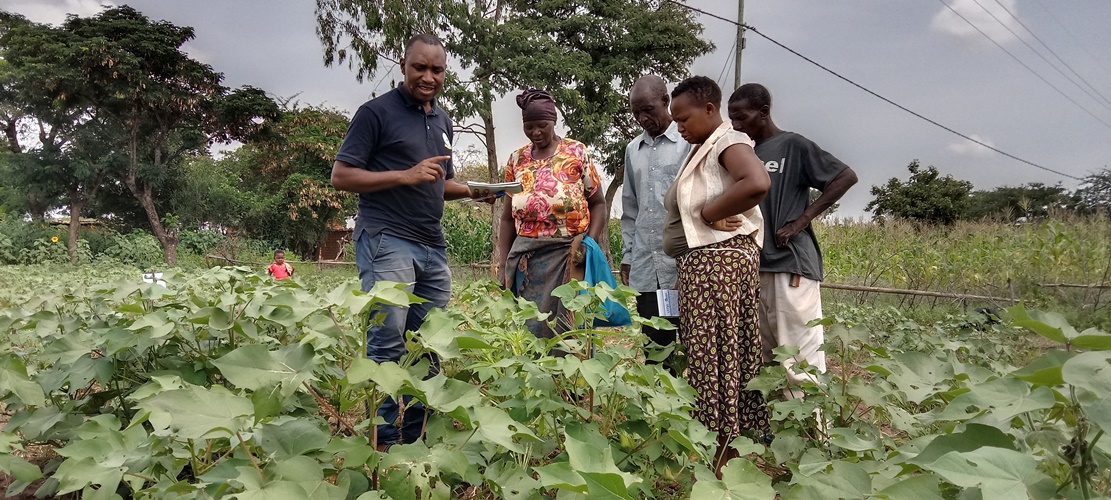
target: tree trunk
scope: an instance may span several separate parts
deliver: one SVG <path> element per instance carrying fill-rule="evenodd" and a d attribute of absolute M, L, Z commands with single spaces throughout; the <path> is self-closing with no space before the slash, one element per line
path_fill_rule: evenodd
<path fill-rule="evenodd" d="M 605 194 L 606 207 L 610 208 L 613 207 L 613 201 L 617 190 L 623 185 L 624 163 L 622 162 L 618 165 L 614 175 L 614 179 L 608 187 Z"/>
<path fill-rule="evenodd" d="M 22 153 L 22 148 L 19 142 L 18 131 L 18 125 L 19 117 L 12 117 L 8 122 L 4 123 L 3 128 L 4 135 L 6 136 L 8 144 L 8 149 L 13 153 Z"/>
<path fill-rule="evenodd" d="M 494 125 L 492 114 L 492 100 L 488 100 L 484 105 L 484 109 L 480 110 L 480 114 L 483 121 L 487 150 L 488 182 L 499 182 L 499 167 L 495 140 Z M 492 230 L 491 241 L 493 242 L 490 260 L 489 277 L 496 279 L 498 271 L 497 266 L 499 258 L 497 254 L 501 217 L 502 204 L 507 200 L 504 195 L 491 205 L 491 224 Z"/>
<path fill-rule="evenodd" d="M 143 184 L 141 194 L 135 194 L 146 213 L 151 224 L 152 231 L 164 249 L 165 259 L 168 266 L 175 266 L 177 262 L 176 257 L 176 249 L 178 241 L 178 236 L 176 230 L 164 226 L 161 221 L 154 203 L 150 184 Z"/>
<path fill-rule="evenodd" d="M 140 186 L 135 177 L 135 170 L 130 168 L 124 182 L 143 208 L 151 225 L 152 232 L 159 241 L 163 249 L 167 265 L 176 266 L 176 248 L 178 241 L 178 235 L 175 229 L 165 227 L 162 223 L 153 200 L 152 187 L 149 183 L 144 183 Z"/>
<path fill-rule="evenodd" d="M 83 209 L 86 203 L 86 200 L 79 200 L 76 192 L 71 191 L 69 199 L 69 210 L 68 241 L 67 250 L 70 261 L 75 264 L 79 262 L 77 253 L 78 243 L 78 233 L 80 226 L 80 220 Z"/>

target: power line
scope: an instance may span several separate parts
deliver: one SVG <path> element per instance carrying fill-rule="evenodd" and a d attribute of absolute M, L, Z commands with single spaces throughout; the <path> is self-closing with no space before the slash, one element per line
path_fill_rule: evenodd
<path fill-rule="evenodd" d="M 725 63 L 716 81 L 720 87 L 724 87 L 722 80 L 725 73 L 732 64 L 735 58 L 727 58 Z M 736 36 L 731 50 L 731 52 L 736 50 L 738 42 Z"/>
<path fill-rule="evenodd" d="M 961 19 L 991 42 L 1034 75 L 1052 88 L 1080 109 L 1098 121 L 1106 127 L 1111 129 L 1111 124 L 1109 124 L 1073 99 L 1012 53 L 994 39 L 951 6 L 944 0 L 937 0 Z"/>
<path fill-rule="evenodd" d="M 1007 7 L 999 0 L 992 0 L 998 5 L 1013 19 L 1041 45 L 1074 75 L 1084 83 L 1090 89 L 1101 97 L 1106 103 L 1111 104 L 1111 101 L 1081 75 L 1052 49 L 1019 18 Z"/>
<path fill-rule="evenodd" d="M 1074 180 L 1083 180 L 1082 178 L 1049 168 L 1013 155 L 955 130 L 895 102 L 851 80 L 792 49 L 761 32 L 750 25 L 737 22 L 717 15 L 682 3 L 676 0 L 666 0 L 667 2 L 682 6 L 695 12 L 736 25 L 742 25 L 746 30 L 751 31 L 772 43 L 813 65 L 873 96 L 899 109 L 933 125 L 957 136 L 986 148 L 999 154 L 1030 166 Z"/>
<path fill-rule="evenodd" d="M 1076 44 L 1078 46 L 1099 66 L 1106 71 L 1111 71 L 1090 51 L 1088 49 L 1067 27 L 1067 26 L 1058 19 L 1049 8 L 1044 5 L 1040 0 L 1038 2 L 1039 6 L 1048 13 L 1050 17 Z"/>
<path fill-rule="evenodd" d="M 1064 77 L 1071 83 L 1107 110 L 1111 111 L 1111 107 L 1101 102 L 1100 98 L 1082 86 L 1062 70 L 1054 64 L 1021 36 L 1013 30 L 1007 24 L 988 9 L 978 0 L 973 0 L 977 5 L 1017 39 L 1021 42 L 1034 53 L 1059 74 Z M 994 0 L 995 2 L 1006 10 L 998 0 Z M 1011 13 L 1011 17 L 1018 21 L 1018 19 Z"/>

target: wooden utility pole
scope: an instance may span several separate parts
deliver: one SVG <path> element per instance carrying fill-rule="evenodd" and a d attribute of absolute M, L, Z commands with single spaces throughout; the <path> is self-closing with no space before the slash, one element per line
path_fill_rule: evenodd
<path fill-rule="evenodd" d="M 745 45 L 744 32 L 744 0 L 738 0 L 737 37 L 735 60 L 735 82 L 734 89 L 739 88 L 742 83 L 741 75 L 742 61 L 742 51 Z"/>

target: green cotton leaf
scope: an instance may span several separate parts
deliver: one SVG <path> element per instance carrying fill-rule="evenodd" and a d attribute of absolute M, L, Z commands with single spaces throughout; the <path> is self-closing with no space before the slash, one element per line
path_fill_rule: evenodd
<path fill-rule="evenodd" d="M 253 391 L 250 395 L 251 402 L 254 406 L 254 421 L 259 422 L 265 419 L 279 415 L 282 411 L 284 398 L 282 396 L 278 386 L 275 386 L 264 390 Z"/>
<path fill-rule="evenodd" d="M 268 479 L 285 480 L 301 483 L 314 481 L 319 482 L 324 482 L 324 473 L 321 464 L 314 459 L 306 456 L 287 456 L 278 458 L 267 464 L 264 470 Z"/>
<path fill-rule="evenodd" d="M 419 488 L 425 498 L 447 498 L 451 491 L 440 479 L 443 470 L 442 461 L 453 463 L 459 459 L 450 457 L 447 448 L 438 447 L 434 450 L 427 448 L 422 441 L 411 444 L 395 446 L 382 456 L 381 471 L 381 487 L 393 498 L 412 498 L 414 492 Z M 463 455 L 457 449 L 452 455 Z M 467 462 L 464 456 L 463 463 Z"/>
<path fill-rule="evenodd" d="M 1026 412 L 1052 408 L 1056 401 L 1052 390 L 1044 386 L 1040 386 L 1032 390 L 1026 382 L 1010 377 L 1003 377 L 971 387 L 969 391 L 954 398 L 940 415 L 940 420 L 966 420 L 975 416 L 985 410 L 989 410 L 994 418 L 1000 421 L 1005 421 Z"/>
<path fill-rule="evenodd" d="M 801 437 L 797 435 L 783 434 L 777 434 L 771 444 L 770 448 L 777 464 L 784 464 L 798 458 L 807 448 L 807 442 Z"/>
<path fill-rule="evenodd" d="M 288 397 L 300 388 L 303 382 L 313 379 L 312 367 L 315 353 L 310 345 L 293 345 L 283 346 L 273 351 L 269 350 L 268 346 L 260 344 L 247 344 L 211 362 L 220 370 L 222 375 L 238 387 L 251 390 L 257 390 L 280 385 L 283 397 Z"/>
<path fill-rule="evenodd" d="M 981 424 L 966 424 L 964 431 L 937 436 L 916 455 L 909 463 L 923 467 L 950 452 L 968 452 L 985 447 L 992 447 L 1012 450 L 1016 449 L 1012 438 L 995 427 Z"/>
<path fill-rule="evenodd" d="M 734 439 L 729 445 L 731 447 L 736 450 L 739 455 L 744 456 L 751 454 L 762 455 L 766 450 L 765 445 L 758 444 L 751 439 L 743 436 Z"/>
<path fill-rule="evenodd" d="M 487 484 L 491 485 L 494 494 L 499 498 L 503 498 L 507 500 L 532 500 L 538 497 L 542 484 L 533 477 L 532 469 L 509 461 L 505 461 L 497 464 L 493 464 L 485 470 L 484 476 Z"/>
<path fill-rule="evenodd" d="M 727 463 L 722 471 L 722 479 L 718 480 L 704 465 L 695 469 L 696 481 L 691 491 L 690 499 L 722 500 L 768 500 L 776 498 L 776 493 L 771 484 L 771 478 L 766 475 L 748 460 L 741 458 L 734 458 Z"/>
<path fill-rule="evenodd" d="M 70 336 L 65 336 L 53 340 L 44 350 L 42 356 L 43 359 L 56 365 L 70 365 L 76 362 L 81 358 L 88 355 L 95 347 Z"/>
<path fill-rule="evenodd" d="M 253 419 L 254 409 L 252 402 L 246 398 L 234 395 L 220 385 L 209 388 L 190 386 L 186 388 L 164 392 L 139 401 L 138 407 L 150 413 L 148 420 L 154 428 L 155 434 L 164 436 L 171 435 L 177 439 L 200 439 L 206 437 L 234 437 L 235 432 L 247 429 Z"/>
<path fill-rule="evenodd" d="M 827 334 L 826 333 L 827 342 L 831 342 L 834 339 L 839 339 L 847 346 L 857 341 L 860 345 L 868 345 L 871 339 L 871 331 L 866 327 L 859 325 L 850 327 L 841 323 L 837 323 L 831 325 Z"/>
<path fill-rule="evenodd" d="M 624 472 L 619 469 L 614 461 L 612 449 L 608 439 L 599 432 L 596 424 L 585 424 L 575 421 L 565 427 L 564 446 L 568 454 L 570 466 L 579 473 L 594 473 L 615 474 L 622 478 L 626 490 L 642 480 L 638 477 Z"/>
<path fill-rule="evenodd" d="M 1054 349 L 1047 352 L 1042 356 L 1022 368 L 1010 373 L 1014 377 L 1028 382 L 1032 384 L 1052 387 L 1064 384 L 1062 369 L 1065 363 L 1077 354 L 1059 349 Z"/>
<path fill-rule="evenodd" d="M 10 475 L 19 481 L 26 482 L 31 482 L 44 477 L 39 467 L 18 456 L 6 454 L 0 454 L 0 471 Z"/>
<path fill-rule="evenodd" d="M 830 439 L 830 443 L 843 449 L 857 452 L 876 451 L 883 451 L 883 446 L 878 437 L 867 436 L 863 436 L 857 433 L 856 430 L 849 428 L 831 428 L 828 432 Z"/>
<path fill-rule="evenodd" d="M 1033 456 L 1016 451 L 992 447 L 986 447 L 968 452 L 950 452 L 924 467 L 956 485 L 965 488 L 981 488 L 984 498 L 1003 499 L 1047 498 L 1053 495 L 1054 484 L 1050 478 L 1037 470 L 1037 464 Z M 1048 486 L 1050 495 L 1044 495 L 1044 488 Z"/>
<path fill-rule="evenodd" d="M 629 494 L 624 479 L 620 474 L 612 473 L 580 472 L 587 485 L 587 493 L 592 500 L 596 499 L 609 500 L 633 500 Z"/>
<path fill-rule="evenodd" d="M 380 363 L 364 358 L 355 358 L 348 370 L 346 377 L 348 385 L 354 385 L 369 380 L 375 383 L 380 391 L 394 395 L 399 393 L 404 386 L 415 386 L 414 381 L 420 378 L 415 377 L 407 370 L 401 367 L 395 362 Z"/>
<path fill-rule="evenodd" d="M 422 344 L 435 352 L 444 360 L 458 359 L 463 355 L 456 340 L 460 333 L 461 321 L 452 316 L 452 314 L 443 309 L 436 308 L 429 312 L 417 333 L 417 338 Z"/>
<path fill-rule="evenodd" d="M 1082 402 L 1081 405 L 1087 418 L 1091 422 L 1096 424 L 1106 433 L 1111 433 L 1111 398 L 1104 397 L 1090 404 Z"/>
<path fill-rule="evenodd" d="M 315 296 L 301 290 L 294 291 L 284 291 L 275 294 L 265 301 L 265 306 L 273 307 L 279 310 L 288 311 L 289 315 L 280 315 L 284 321 L 294 325 L 302 322 L 310 315 L 321 309 Z M 291 326 L 281 322 L 280 323 L 286 326 Z"/>
<path fill-rule="evenodd" d="M 373 447 L 368 444 L 366 438 L 359 436 L 341 438 L 333 438 L 322 450 L 330 455 L 342 455 L 344 462 L 344 468 L 350 468 L 357 469 L 366 464 L 370 459 L 376 453 Z"/>
<path fill-rule="evenodd" d="M 234 323 L 232 318 L 228 313 L 228 312 L 221 308 L 213 308 L 213 309 L 209 318 L 208 325 L 212 328 L 219 330 L 226 330 L 232 327 Z"/>
<path fill-rule="evenodd" d="M 101 485 L 102 489 L 110 491 L 115 491 L 123 476 L 123 470 L 119 467 L 110 467 L 100 464 L 91 458 L 79 459 L 81 460 L 69 459 L 62 462 L 52 476 L 59 481 L 58 494 L 64 494 L 80 490 L 91 484 Z"/>
<path fill-rule="evenodd" d="M 533 470 L 538 474 L 540 483 L 543 487 L 587 493 L 588 489 L 587 483 L 579 473 L 575 471 L 568 462 L 557 462 L 545 466 L 535 467 Z"/>
<path fill-rule="evenodd" d="M 155 339 L 161 339 L 171 334 L 176 327 L 175 323 L 169 319 L 165 311 L 157 310 L 140 317 L 127 328 L 128 330 L 139 331 L 145 328 L 149 328 L 151 337 Z"/>
<path fill-rule="evenodd" d="M 952 385 L 955 377 L 954 368 L 951 362 L 926 353 L 913 351 L 892 354 L 891 358 L 876 360 L 876 366 L 882 367 L 888 374 L 884 377 L 894 385 L 896 389 L 905 394 L 908 401 L 916 403 L 921 403 L 935 394 L 949 389 Z M 884 372 L 868 367 L 869 370 L 882 374 Z"/>
<path fill-rule="evenodd" d="M 1021 304 L 1007 310 L 1014 320 L 1011 324 L 1016 327 L 1025 328 L 1054 341 L 1064 344 L 1078 335 L 1076 331 L 1061 314 L 1053 312 L 1028 311 Z"/>
<path fill-rule="evenodd" d="M 537 442 L 542 441 L 526 425 L 515 420 L 507 413 L 500 408 L 485 406 L 477 406 L 473 410 L 474 415 L 472 419 L 478 427 L 478 432 L 488 441 L 511 451 L 519 453 L 525 453 L 525 449 L 516 441 L 520 439 L 527 439 Z"/>
<path fill-rule="evenodd" d="M 316 480 L 312 481 L 299 482 L 306 494 L 305 498 L 312 500 L 344 500 L 348 497 L 346 488 L 335 485 L 323 480 Z"/>
<path fill-rule="evenodd" d="M 340 487 L 346 493 L 345 498 L 350 498 L 364 493 L 370 489 L 370 482 L 366 475 L 349 468 L 346 468 L 339 471 L 336 481 L 336 486 Z"/>
<path fill-rule="evenodd" d="M 940 481 L 938 477 L 932 474 L 919 474 L 910 477 L 885 488 L 874 494 L 870 498 L 890 500 L 944 500 L 939 487 Z"/>
<path fill-rule="evenodd" d="M 330 434 L 321 429 L 316 420 L 304 417 L 299 418 L 285 417 L 284 418 L 260 425 L 253 430 L 253 440 L 269 455 L 277 459 L 288 459 L 319 450 L 328 445 L 331 438 Z"/>
<path fill-rule="evenodd" d="M 1111 335 L 1091 327 L 1083 332 L 1071 341 L 1072 346 L 1076 348 L 1088 350 L 1111 350 Z"/>
<path fill-rule="evenodd" d="M 864 499 L 872 492 L 871 476 L 858 464 L 841 461 L 835 461 L 827 466 L 823 467 L 809 475 L 805 475 L 800 471 L 793 475 L 791 487 L 784 496 L 785 500 L 803 499 L 807 500 Z"/>
<path fill-rule="evenodd" d="M 470 421 L 468 409 L 483 405 L 482 394 L 478 386 L 447 377 L 442 372 L 427 380 L 419 380 L 415 382 L 416 388 L 424 394 L 423 402 L 429 407 L 448 415 L 470 426 Z"/>
<path fill-rule="evenodd" d="M 290 481 L 270 481 L 256 488 L 246 488 L 243 492 L 236 494 L 231 497 L 237 500 L 304 500 L 306 497 L 306 491 L 300 484 Z M 252 470 L 256 475 L 258 474 Z"/>
<path fill-rule="evenodd" d="M 208 325 L 212 328 L 220 330 L 224 330 L 229 328 L 233 325 L 233 321 L 231 317 L 224 309 L 217 307 L 205 307 L 198 310 L 188 318 L 188 321 L 195 324 L 204 324 Z"/>
<path fill-rule="evenodd" d="M 1071 385 L 1091 391 L 1099 398 L 1111 398 L 1111 353 L 1099 351 L 1081 353 L 1068 360 L 1062 368 L 1062 374 L 1064 381 Z"/>
<path fill-rule="evenodd" d="M 408 285 L 401 283 L 386 281 L 378 281 L 367 294 L 371 299 L 371 303 L 406 307 L 410 305 L 427 302 L 427 300 L 419 297 L 407 291 Z"/>
<path fill-rule="evenodd" d="M 39 407 L 46 405 L 46 398 L 45 393 L 40 385 L 29 377 L 23 361 L 10 355 L 0 360 L 0 395 L 14 394 L 23 405 Z"/>

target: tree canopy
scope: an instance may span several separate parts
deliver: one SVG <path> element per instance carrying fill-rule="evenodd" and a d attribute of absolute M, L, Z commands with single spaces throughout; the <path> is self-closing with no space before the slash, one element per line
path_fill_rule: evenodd
<path fill-rule="evenodd" d="M 871 194 L 876 197 L 864 208 L 881 220 L 886 217 L 893 217 L 940 224 L 949 224 L 960 218 L 967 208 L 969 195 L 974 187 L 970 182 L 957 179 L 950 175 L 941 175 L 935 166 L 930 166 L 924 169 L 920 166 L 918 160 L 914 160 L 907 166 L 911 177 L 905 182 L 897 178 L 891 178 L 884 186 L 872 186 Z"/>
<path fill-rule="evenodd" d="M 588 2 L 561 0 L 478 0 L 317 0 L 318 35 L 324 45 L 324 64 L 346 63 L 356 69 L 359 80 L 383 69 L 383 62 L 400 59 L 404 43 L 412 35 L 424 31 L 440 36 L 454 64 L 442 97 L 460 123 L 460 131 L 475 133 L 486 148 L 490 178 L 496 177 L 499 166 L 494 142 L 492 104 L 496 96 L 534 87 L 549 90 L 555 97 L 573 137 L 595 148 L 602 164 L 620 183 L 624 144 L 638 131 L 628 112 L 627 91 L 639 76 L 652 72 L 673 80 L 685 76 L 691 62 L 714 47 L 701 38 L 702 28 L 691 12 L 668 2 L 640 0 L 599 0 Z M 477 123 L 466 123 L 469 118 L 477 118 Z"/>
<path fill-rule="evenodd" d="M 11 14 L 0 16 L 3 26 L 0 45 L 5 63 L 3 93 L 4 108 L 13 111 L 4 127 L 9 128 L 15 116 L 31 116 L 39 126 L 39 144 L 31 151 L 17 145 L 19 134 L 9 135 L 9 150 L 24 157 L 7 162 L 7 168 L 21 174 L 28 192 L 65 193 L 72 221 L 78 220 L 85 205 L 109 179 L 122 186 L 135 198 L 171 265 L 176 261 L 177 219 L 164 216 L 168 198 L 181 182 L 182 166 L 187 158 L 205 154 L 212 143 L 246 139 L 277 117 L 278 107 L 260 88 L 244 87 L 233 90 L 221 85 L 223 75 L 186 55 L 181 46 L 195 35 L 192 28 L 151 20 L 131 7 L 108 8 L 93 17 L 70 16 L 60 27 L 32 23 Z M 35 210 L 50 208 L 44 199 Z M 58 185 L 50 186 L 45 179 L 54 179 Z"/>

